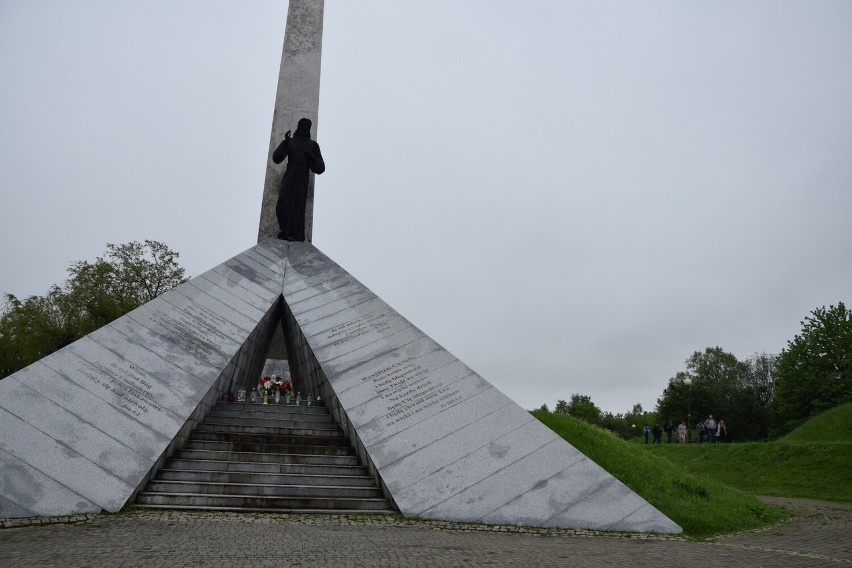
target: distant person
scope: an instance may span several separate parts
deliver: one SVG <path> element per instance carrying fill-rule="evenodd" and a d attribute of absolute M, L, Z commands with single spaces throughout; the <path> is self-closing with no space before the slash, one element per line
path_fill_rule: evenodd
<path fill-rule="evenodd" d="M 672 443 L 672 436 L 674 429 L 673 422 L 669 419 L 666 423 L 664 427 L 664 429 L 666 433 L 667 439 L 667 443 L 670 444 Z"/>
<path fill-rule="evenodd" d="M 699 439 L 699 444 L 703 444 L 706 434 L 706 427 L 705 422 L 699 421 L 696 427 Z"/>
<path fill-rule="evenodd" d="M 652 429 L 653 439 L 653 444 L 661 444 L 662 430 L 659 424 L 655 423 Z"/>
<path fill-rule="evenodd" d="M 719 443 L 724 443 L 727 439 L 727 434 L 725 421 L 720 419 L 717 426 L 716 435 L 716 441 Z"/>
<path fill-rule="evenodd" d="M 650 427 L 646 424 L 643 428 L 643 433 L 644 439 L 646 446 L 649 442 L 649 436 L 651 432 L 651 431 Z"/>
<path fill-rule="evenodd" d="M 682 419 L 677 429 L 678 433 L 678 443 L 683 445 L 686 441 L 687 428 L 685 423 Z"/>
<path fill-rule="evenodd" d="M 716 422 L 711 414 L 705 422 L 706 433 L 707 433 L 709 443 L 715 443 L 715 439 L 717 426 Z"/>
<path fill-rule="evenodd" d="M 305 117 L 298 121 L 296 132 L 291 139 L 289 129 L 285 134 L 285 138 L 273 153 L 272 160 L 277 164 L 288 158 L 287 167 L 280 186 L 276 212 L 280 230 L 277 238 L 290 241 L 306 241 L 305 217 L 308 186 L 311 171 L 321 175 L 326 169 L 318 144 L 310 138 L 311 121 Z"/>

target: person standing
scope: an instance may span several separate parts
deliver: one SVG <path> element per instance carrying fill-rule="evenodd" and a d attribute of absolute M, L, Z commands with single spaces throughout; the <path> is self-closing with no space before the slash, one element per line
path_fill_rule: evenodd
<path fill-rule="evenodd" d="M 649 436 L 651 432 L 651 431 L 650 427 L 646 424 L 643 428 L 643 433 L 644 439 L 646 446 L 649 442 Z"/>
<path fill-rule="evenodd" d="M 718 443 L 725 443 L 727 436 L 726 426 L 725 421 L 720 419 L 717 426 L 716 439 Z"/>
<path fill-rule="evenodd" d="M 706 429 L 705 422 L 699 421 L 696 427 L 699 439 L 699 444 L 703 444 L 706 433 Z"/>
<path fill-rule="evenodd" d="M 687 428 L 684 421 L 682 420 L 679 425 L 677 431 L 678 429 L 678 443 L 683 445 L 686 441 Z"/>
<path fill-rule="evenodd" d="M 716 422 L 711 414 L 705 422 L 705 426 L 708 438 L 708 443 L 715 443 L 715 439 L 717 426 Z"/>
<path fill-rule="evenodd" d="M 285 138 L 272 154 L 272 161 L 277 164 L 288 158 L 287 167 L 279 191 L 276 213 L 280 230 L 277 238 L 290 241 L 306 241 L 305 217 L 308 187 L 311 171 L 319 175 L 325 171 L 325 165 L 318 144 L 310 138 L 311 121 L 305 117 L 298 121 L 296 132 L 291 139 L 289 129 L 285 134 Z"/>
<path fill-rule="evenodd" d="M 652 429 L 653 439 L 653 444 L 661 444 L 662 430 L 658 423 L 655 423 Z"/>
<path fill-rule="evenodd" d="M 664 427 L 664 429 L 666 433 L 667 439 L 667 443 L 670 444 L 672 443 L 672 436 L 674 429 L 673 422 L 669 419 L 666 423 Z"/>

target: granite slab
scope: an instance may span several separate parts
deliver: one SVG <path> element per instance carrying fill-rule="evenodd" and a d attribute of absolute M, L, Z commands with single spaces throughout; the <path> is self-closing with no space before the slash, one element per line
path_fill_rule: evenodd
<path fill-rule="evenodd" d="M 617 527 L 621 530 L 646 530 L 647 526 L 662 532 L 680 532 L 679 527 L 591 461 L 440 346 L 309 243 L 288 244 L 282 294 L 302 346 L 293 356 L 300 358 L 299 367 L 311 373 L 310 384 L 320 384 L 332 394 L 334 412 L 401 512 L 428 518 L 578 528 Z"/>
<path fill-rule="evenodd" d="M 229 353 L 235 352 L 239 345 L 236 341 L 231 339 L 214 329 L 199 326 L 197 321 L 191 315 L 172 311 L 170 306 L 164 302 L 153 304 L 149 303 L 128 315 L 137 325 L 145 328 L 153 334 L 157 334 L 181 349 L 199 359 L 206 360 L 218 367 L 224 366 L 230 358 Z"/>
<path fill-rule="evenodd" d="M 451 354 L 442 349 L 440 345 L 427 336 L 420 334 L 410 343 L 400 346 L 381 355 L 367 359 L 364 363 L 352 367 L 345 371 L 341 371 L 328 365 L 325 366 L 328 380 L 332 383 L 337 394 L 341 395 L 351 388 L 355 388 L 365 384 L 381 383 L 400 374 L 407 373 L 411 371 L 420 372 L 423 365 L 420 359 L 436 351 L 446 353 L 448 357 L 453 358 Z"/>
<path fill-rule="evenodd" d="M 250 302 L 243 296 L 235 294 L 233 289 L 223 286 L 217 284 L 202 275 L 189 281 L 190 286 L 204 292 L 213 297 L 249 318 L 256 321 L 263 317 L 269 306 L 268 303 L 260 301 L 261 298 L 254 296 L 259 305 L 254 304 Z M 224 278 L 218 275 L 220 284 Z"/>
<path fill-rule="evenodd" d="M 186 350 L 177 343 L 140 324 L 128 316 L 124 316 L 91 334 L 91 338 L 113 350 L 119 349 L 118 344 L 129 350 L 129 345 L 140 346 L 153 352 L 159 357 L 209 386 L 217 379 L 221 373 L 222 368 L 221 364 L 224 354 L 212 361 L 201 355 L 197 355 Z"/>
<path fill-rule="evenodd" d="M 0 494 L 3 500 L 0 518 L 65 515 L 71 513 L 99 513 L 102 509 L 99 505 L 75 492 L 54 479 L 0 448 Z"/>
<path fill-rule="evenodd" d="M 183 312 L 193 319 L 197 325 L 204 329 L 210 329 L 240 343 L 254 330 L 257 325 L 258 320 L 253 320 L 228 305 L 193 286 L 189 285 L 180 287 L 166 293 L 158 298 L 171 305 L 177 311 Z"/>
<path fill-rule="evenodd" d="M 296 316 L 299 322 L 308 329 L 307 333 L 313 333 L 313 328 L 308 328 L 309 324 L 319 321 L 359 305 L 375 300 L 376 296 L 370 291 L 358 285 L 352 285 L 318 294 L 294 304 L 288 304 L 292 313 Z M 363 307 L 382 306 L 377 301 Z M 337 322 L 337 319 L 330 319 L 329 322 Z"/>
<path fill-rule="evenodd" d="M 265 286 L 246 277 L 246 272 L 240 272 L 242 266 L 237 263 L 234 269 L 226 264 L 219 265 L 208 271 L 219 275 L 227 280 L 234 285 L 239 287 L 255 295 L 264 300 L 267 305 L 275 302 L 281 294 L 281 289 L 277 287 L 274 283 Z M 206 272 L 204 277 L 208 277 Z"/>
<path fill-rule="evenodd" d="M 106 326 L 0 381 L 0 515 L 20 516 L 120 510 L 164 461 L 166 456 L 181 445 L 192 428 L 228 388 L 254 378 L 263 365 L 263 354 L 281 311 L 281 292 L 286 261 L 279 246 L 247 251 L 121 317 Z"/>
<path fill-rule="evenodd" d="M 281 293 L 283 287 L 281 279 L 270 271 L 249 262 L 248 264 L 235 257 L 218 266 L 215 270 L 226 275 L 241 285 L 253 290 L 258 291 L 266 297 L 270 294 L 274 297 Z"/>
<path fill-rule="evenodd" d="M 292 277 L 287 279 L 285 273 L 285 281 L 283 293 L 289 297 L 294 294 L 304 290 L 306 290 L 310 293 L 315 285 L 322 284 L 330 280 L 343 276 L 349 279 L 355 279 L 338 265 L 334 264 L 329 266 L 324 270 L 311 276 L 306 276 L 302 278 Z"/>
<path fill-rule="evenodd" d="M 189 282 L 200 288 L 205 289 L 205 283 L 212 285 L 241 300 L 256 309 L 262 312 L 267 311 L 270 305 L 274 304 L 278 297 L 273 295 L 271 298 L 265 296 L 270 293 L 265 289 L 253 291 L 241 285 L 233 279 L 229 279 L 226 275 L 214 269 L 201 274 Z"/>
<path fill-rule="evenodd" d="M 87 500 L 109 511 L 117 511 L 121 509 L 135 488 L 76 452 L 3 409 L 0 409 L 0 431 L 3 435 L 0 439 L 0 449 L 10 454 L 53 479 Z"/>
<path fill-rule="evenodd" d="M 103 432 L 108 432 L 115 439 L 153 462 L 161 455 L 162 449 L 168 445 L 169 438 L 138 421 L 132 412 L 121 407 L 117 408 L 45 365 L 42 360 L 0 381 L 0 385 L 13 382 L 18 382 L 39 392 L 45 397 L 81 419 L 86 421 Z"/>
<path fill-rule="evenodd" d="M 98 429 L 83 419 L 68 411 L 59 404 L 47 398 L 30 387 L 18 381 L 3 381 L 4 388 L 0 390 L 0 407 L 16 417 L 124 481 L 134 486 L 138 485 L 143 479 L 145 474 L 153 465 L 153 461 L 123 444 L 105 432 Z"/>
<path fill-rule="evenodd" d="M 107 350 L 108 358 L 105 362 L 93 357 L 91 361 L 83 358 L 67 347 L 40 360 L 47 366 L 104 401 L 124 414 L 130 415 L 147 427 L 161 433 L 168 438 L 176 434 L 183 424 L 183 420 L 172 410 L 163 405 L 190 407 L 192 401 L 180 400 L 165 391 L 160 384 L 148 381 L 146 377 L 128 366 L 117 363 L 115 354 Z"/>

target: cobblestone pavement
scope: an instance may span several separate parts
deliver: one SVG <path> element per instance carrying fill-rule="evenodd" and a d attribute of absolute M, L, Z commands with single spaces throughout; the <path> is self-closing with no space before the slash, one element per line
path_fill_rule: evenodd
<path fill-rule="evenodd" d="M 125 514 L 80 518 L 80 522 L 0 529 L 0 567 L 172 567 L 327 566 L 331 567 L 460 566 L 658 567 L 663 566 L 705 567 L 740 566 L 751 567 L 852 566 L 852 505 L 793 499 L 765 498 L 769 502 L 787 507 L 794 513 L 792 519 L 774 527 L 699 542 L 681 538 L 591 533 L 582 531 L 556 531 L 406 520 L 391 516 L 372 516 L 241 514 L 135 510 Z"/>

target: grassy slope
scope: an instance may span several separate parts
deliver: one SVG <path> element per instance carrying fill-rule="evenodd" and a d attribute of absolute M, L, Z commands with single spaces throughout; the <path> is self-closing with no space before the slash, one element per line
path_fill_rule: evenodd
<path fill-rule="evenodd" d="M 807 442 L 819 443 L 834 442 L 852 442 L 852 403 L 848 403 L 827 411 L 812 418 L 800 427 L 777 441 L 782 442 L 790 442 L 794 443 Z"/>
<path fill-rule="evenodd" d="M 533 415 L 682 527 L 686 535 L 696 537 L 739 531 L 762 526 L 780 519 L 785 514 L 777 509 L 765 506 L 754 497 L 725 485 L 717 480 L 686 471 L 681 467 L 648 451 L 644 447 L 626 443 L 607 431 L 570 417 L 535 411 Z"/>
<path fill-rule="evenodd" d="M 722 482 L 754 494 L 795 497 L 852 502 L 852 404 L 846 404 L 814 417 L 798 429 L 777 441 L 768 443 L 740 443 L 719 445 L 695 444 L 688 447 L 674 445 L 644 446 L 649 452 L 664 456 L 694 473 L 711 474 Z"/>

